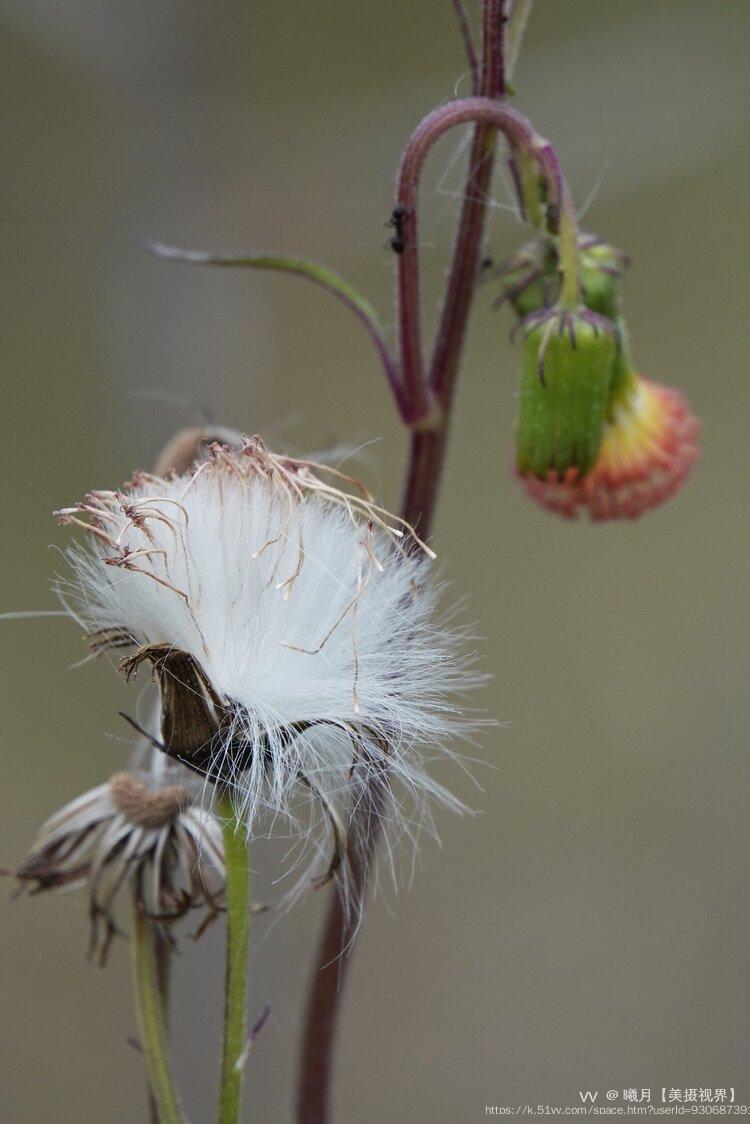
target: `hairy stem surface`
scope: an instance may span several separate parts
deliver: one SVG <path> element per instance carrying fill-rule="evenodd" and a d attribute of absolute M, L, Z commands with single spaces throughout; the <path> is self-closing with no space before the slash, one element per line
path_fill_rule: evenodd
<path fill-rule="evenodd" d="M 155 965 L 155 977 L 157 990 L 160 1002 L 166 1043 L 168 1047 L 169 1027 L 169 1001 L 171 966 L 171 948 L 156 925 L 152 925 L 152 931 Z M 149 1084 L 149 1108 L 152 1124 L 159 1124 L 158 1106 Z"/>
<path fill-rule="evenodd" d="M 521 114 L 501 103 L 531 6 L 531 0 L 517 0 L 510 30 L 512 57 L 508 60 L 505 49 L 505 3 L 501 0 L 484 0 L 482 67 L 477 64 L 463 4 L 455 2 L 472 72 L 475 95 L 440 106 L 425 118 L 410 137 L 397 176 L 397 206 L 405 233 L 396 276 L 401 387 L 406 397 L 405 420 L 411 419 L 410 447 L 402 510 L 403 518 L 427 540 L 432 529 L 444 462 L 456 384 L 479 272 L 481 250 L 499 132 L 504 133 L 512 152 L 524 159 L 535 178 L 547 191 L 551 210 L 549 216 L 538 207 L 529 217 L 538 223 L 546 222 L 560 234 L 563 302 L 574 306 L 579 297 L 577 223 L 571 197 L 554 150 Z M 423 357 L 417 211 L 421 175 L 428 152 L 445 131 L 468 122 L 475 125 L 460 219 L 429 371 Z M 297 1124 L 325 1124 L 329 1119 L 335 1037 L 344 985 L 359 921 L 356 909 L 348 913 L 340 895 L 334 893 L 329 906 L 306 1009 L 297 1109 Z M 361 909 L 380 832 L 379 808 L 375 799 L 361 801 L 354 815 L 349 836 L 361 842 L 349 859 L 353 899 Z"/>
<path fill-rule="evenodd" d="M 248 943 L 250 922 L 249 873 L 246 836 L 229 797 L 224 795 L 221 800 L 219 810 L 224 822 L 223 832 L 226 868 L 226 958 L 221 1070 L 218 1119 L 221 1124 L 239 1124 L 243 1094 L 247 1029 Z"/>
<path fill-rule="evenodd" d="M 440 118 L 441 109 L 426 119 L 427 129 L 418 128 L 410 142 L 399 172 L 398 201 L 408 217 L 406 245 L 397 265 L 400 347 L 403 381 L 413 405 L 415 417 L 425 420 L 412 430 L 402 514 L 410 523 L 417 524 L 422 538 L 431 533 L 447 441 L 447 424 L 472 300 L 476 286 L 487 199 L 493 171 L 497 117 L 489 120 L 471 114 L 481 106 L 497 107 L 504 126 L 513 131 L 520 128 L 525 140 L 537 139 L 519 115 L 505 114 L 495 99 L 504 93 L 503 40 L 503 5 L 501 0 L 489 0 L 485 3 L 483 56 L 480 86 L 483 98 L 466 99 L 458 120 Z M 416 208 L 419 177 L 425 157 L 438 135 L 454 123 L 476 121 L 462 209 L 429 378 L 423 368 L 418 263 Z M 347 913 L 340 894 L 331 896 L 309 995 L 303 1035 L 302 1061 L 297 1104 L 297 1124 L 326 1124 L 330 1117 L 332 1070 L 338 1017 L 358 921 L 357 914 Z M 366 800 L 359 806 L 350 829 L 353 838 L 363 839 L 363 844 L 350 858 L 353 900 L 362 905 L 380 831 L 378 808 Z"/>
<path fill-rule="evenodd" d="M 179 1124 L 183 1119 L 174 1087 L 172 1083 L 168 1061 L 163 1001 L 160 988 L 152 922 L 136 907 L 134 913 L 134 929 L 132 943 L 133 975 L 141 1043 L 146 1063 L 152 1101 L 159 1124 Z"/>

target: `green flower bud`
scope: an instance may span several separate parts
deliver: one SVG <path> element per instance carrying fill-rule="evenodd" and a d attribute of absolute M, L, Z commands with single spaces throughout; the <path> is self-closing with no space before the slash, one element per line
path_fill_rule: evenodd
<path fill-rule="evenodd" d="M 618 315 L 618 284 L 627 260 L 621 253 L 606 243 L 593 239 L 589 236 L 583 236 L 579 242 L 580 257 L 579 261 L 580 279 L 583 302 L 587 308 L 614 321 Z"/>
<path fill-rule="evenodd" d="M 538 238 L 522 247 L 520 251 L 487 273 L 487 278 L 502 278 L 503 288 L 495 306 L 508 301 L 520 319 L 555 303 L 559 297 L 560 285 L 557 249 L 553 238 Z M 590 310 L 613 320 L 618 317 L 618 282 L 629 261 L 624 254 L 594 236 L 586 234 L 579 237 L 579 267 L 583 304 Z"/>
<path fill-rule="evenodd" d="M 522 476 L 531 475 L 540 479 L 563 478 L 569 473 L 584 474 L 593 466 L 600 446 L 609 398 L 613 363 L 617 348 L 615 339 L 593 315 L 557 311 L 529 332 L 524 341 L 517 430 L 517 470 Z"/>

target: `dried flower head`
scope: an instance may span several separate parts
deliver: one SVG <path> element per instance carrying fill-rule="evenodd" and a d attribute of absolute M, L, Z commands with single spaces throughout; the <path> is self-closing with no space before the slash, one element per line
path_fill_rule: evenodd
<path fill-rule="evenodd" d="M 94 651 L 133 647 L 119 666 L 129 679 L 147 662 L 161 691 L 161 749 L 211 780 L 231 785 L 250 829 L 263 809 L 295 819 L 294 808 L 302 798 L 315 822 L 328 824 L 334 835 L 333 854 L 320 883 L 337 872 L 346 849 L 346 821 L 354 804 L 377 786 L 393 818 L 414 835 L 429 819 L 429 796 L 460 806 L 427 772 L 427 759 L 451 753 L 450 742 L 467 726 L 453 696 L 474 681 L 457 649 L 462 634 L 434 621 L 438 586 L 428 575 L 430 551 L 409 527 L 387 514 L 364 487 L 335 469 L 272 454 L 256 436 L 237 449 L 213 444 L 208 459 L 191 472 L 166 479 L 140 474 L 121 492 L 91 492 L 83 503 L 59 513 L 62 522 L 86 528 L 90 542 L 68 551 L 75 577 L 62 594 L 86 626 Z M 398 781 L 411 798 L 414 814 L 393 788 Z"/>
<path fill-rule="evenodd" d="M 87 885 L 91 927 L 91 951 L 104 964 L 113 936 L 117 933 L 116 908 L 121 895 L 129 890 L 137 907 L 158 924 L 165 938 L 170 939 L 169 925 L 193 910 L 205 910 L 197 936 L 222 908 L 225 883 L 224 854 L 220 824 L 212 814 L 199 806 L 195 786 L 156 781 L 166 773 L 154 769 L 149 777 L 129 772 L 116 773 L 105 783 L 71 801 L 45 822 L 28 857 L 12 874 L 33 893 Z"/>
<path fill-rule="evenodd" d="M 543 507 L 567 518 L 575 518 L 580 510 L 588 511 L 592 520 L 631 519 L 664 502 L 681 488 L 700 456 L 700 425 L 680 391 L 651 381 L 642 376 L 628 372 L 613 400 L 603 430 L 598 455 L 592 469 L 584 474 L 573 468 L 561 475 L 551 471 L 543 480 L 531 474 L 519 474 L 527 494 Z"/>

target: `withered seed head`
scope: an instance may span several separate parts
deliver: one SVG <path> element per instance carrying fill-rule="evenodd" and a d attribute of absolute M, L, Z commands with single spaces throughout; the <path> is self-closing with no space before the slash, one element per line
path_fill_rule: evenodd
<path fill-rule="evenodd" d="M 146 782 L 130 773 L 120 772 L 112 776 L 109 783 L 111 796 L 115 805 L 131 824 L 150 829 L 162 827 L 173 820 L 186 808 L 194 804 L 194 798 L 187 788 L 177 785 L 171 785 L 158 789 L 150 789 Z"/>
<path fill-rule="evenodd" d="M 104 963 L 113 936 L 120 931 L 116 916 L 121 898 L 129 896 L 139 910 L 157 923 L 165 939 L 171 941 L 170 924 L 195 909 L 205 911 L 199 934 L 223 907 L 225 868 L 221 825 L 215 816 L 198 805 L 196 795 L 184 784 L 163 784 L 162 766 L 145 778 L 126 772 L 116 773 L 110 780 L 69 803 L 44 823 L 30 853 L 12 875 L 32 892 L 86 886 L 91 927 L 91 948 Z"/>
<path fill-rule="evenodd" d="M 333 855 L 322 878 L 346 880 L 346 825 L 351 806 L 359 807 L 374 786 L 383 792 L 379 820 L 392 826 L 394 837 L 415 841 L 422 825 L 431 830 L 433 800 L 459 811 L 461 804 L 430 772 L 436 756 L 456 757 L 455 741 L 478 725 L 463 709 L 463 695 L 479 682 L 462 628 L 449 628 L 437 610 L 441 586 L 428 567 L 432 551 L 402 519 L 389 515 L 363 483 L 328 465 L 271 453 L 257 434 L 238 445 L 211 443 L 183 475 L 176 474 L 177 454 L 171 450 L 168 478 L 140 473 L 120 491 L 90 491 L 82 504 L 62 510 L 60 520 L 87 532 L 89 542 L 69 548 L 72 577 L 60 590 L 89 631 L 93 654 L 133 647 L 118 666 L 128 680 L 149 670 L 159 691 L 159 722 L 146 736 L 153 746 L 197 775 L 206 794 L 213 784 L 232 791 L 239 815 L 250 833 L 264 816 L 285 818 L 317 869 L 333 835 Z M 165 807 L 142 809 L 143 796 L 125 785 L 129 810 L 132 800 L 141 816 L 167 815 Z M 189 460 L 196 450 L 197 432 L 180 437 Z"/>

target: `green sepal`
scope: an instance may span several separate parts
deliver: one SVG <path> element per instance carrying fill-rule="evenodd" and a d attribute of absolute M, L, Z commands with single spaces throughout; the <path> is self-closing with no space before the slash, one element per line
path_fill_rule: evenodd
<path fill-rule="evenodd" d="M 634 386 L 634 382 L 637 376 L 631 359 L 628 332 L 624 319 L 620 316 L 613 321 L 617 332 L 619 343 L 613 362 L 607 410 L 607 419 L 612 420 L 616 406 L 628 397 Z"/>
<path fill-rule="evenodd" d="M 618 313 L 618 296 L 619 274 L 611 272 L 618 269 L 618 260 L 610 246 L 602 243 L 580 251 L 579 271 L 583 302 L 587 308 L 604 316 L 611 320 L 616 320 Z"/>
<path fill-rule="evenodd" d="M 522 318 L 554 303 L 559 291 L 559 282 L 556 272 L 551 272 L 537 279 L 517 293 L 510 297 L 510 302 L 517 316 Z"/>
<path fill-rule="evenodd" d="M 503 286 L 506 298 L 520 319 L 553 304 L 559 298 L 560 285 L 558 257 L 554 239 L 539 239 L 525 245 L 520 252 L 521 259 L 516 268 L 504 268 L 503 273 Z M 591 245 L 584 244 L 579 250 L 579 270 L 582 302 L 587 308 L 613 321 L 617 319 L 620 275 L 628 259 L 608 244 L 597 242 Z M 537 273 L 541 274 L 529 283 L 529 279 Z"/>
<path fill-rule="evenodd" d="M 527 243 L 520 252 L 520 261 L 515 269 L 504 269 L 503 286 L 506 297 L 517 316 L 521 318 L 555 303 L 559 290 L 559 282 L 557 254 L 552 239 Z M 529 277 L 537 273 L 542 274 L 529 284 Z"/>
<path fill-rule="evenodd" d="M 545 479 L 551 471 L 561 476 L 573 467 L 583 474 L 593 468 L 599 449 L 607 410 L 616 344 L 612 336 L 577 318 L 573 322 L 573 341 L 567 328 L 561 337 L 556 326 L 550 335 L 549 322 L 530 331 L 524 340 L 517 429 L 517 465 L 519 472 Z"/>

